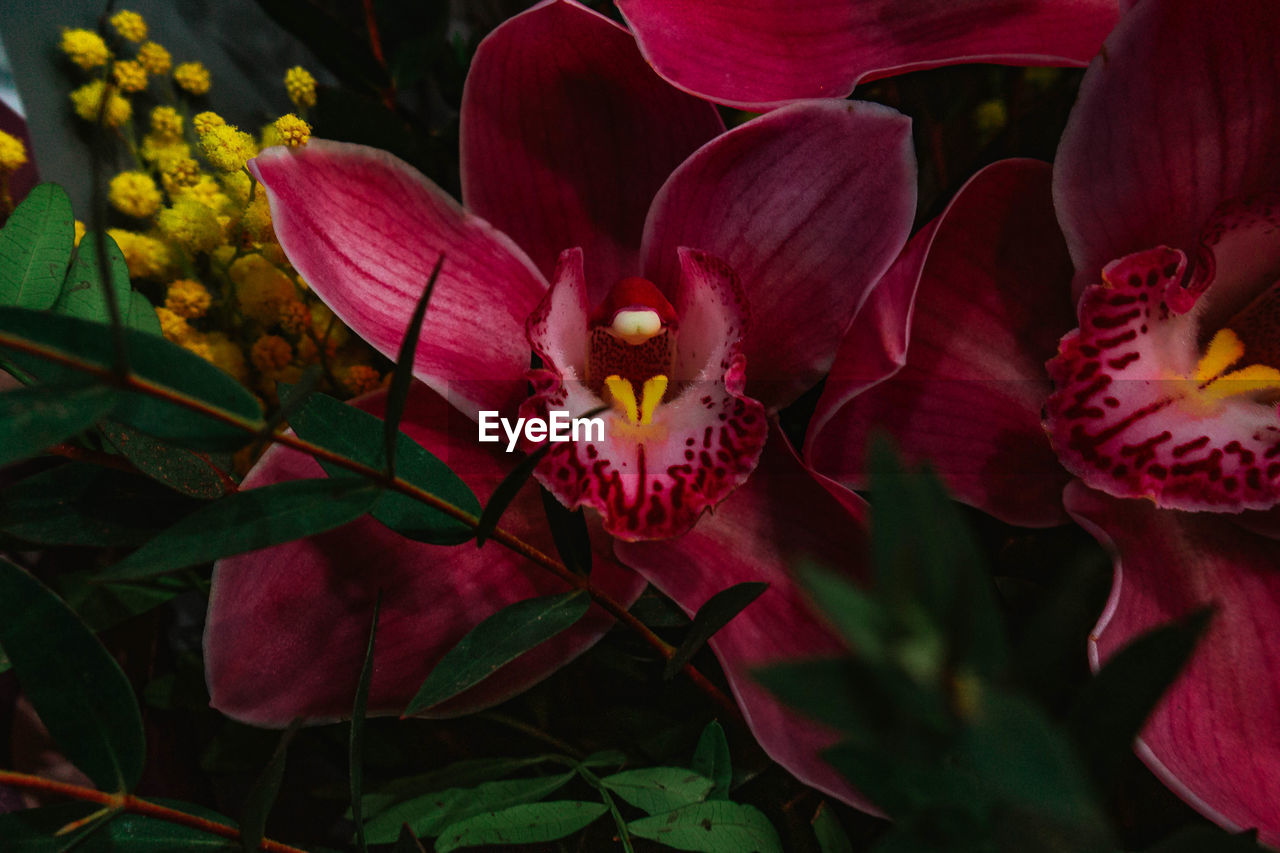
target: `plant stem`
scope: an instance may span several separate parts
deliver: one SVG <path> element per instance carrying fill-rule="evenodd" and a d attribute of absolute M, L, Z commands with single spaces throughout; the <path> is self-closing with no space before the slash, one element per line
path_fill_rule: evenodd
<path fill-rule="evenodd" d="M 241 836 L 237 828 L 139 798 L 131 794 L 107 793 L 77 785 L 12 771 L 0 770 L 0 785 L 68 797 L 101 805 L 108 809 L 124 811 L 189 827 L 213 835 L 237 841 Z M 280 842 L 264 838 L 258 849 L 275 853 L 306 853 L 306 851 Z"/>
<path fill-rule="evenodd" d="M 129 373 L 123 375 L 57 350 L 0 330 L 0 347 L 27 353 L 88 374 L 129 391 L 145 394 L 201 414 L 208 418 L 243 430 L 250 435 L 291 448 L 358 474 L 379 485 L 425 504 L 473 529 L 479 526 L 479 517 L 399 477 L 389 477 L 385 472 L 293 435 L 272 433 L 265 423 L 249 420 L 188 395 Z M 634 631 L 665 660 L 671 660 L 677 649 L 663 640 L 608 593 L 595 586 L 589 578 L 577 574 L 533 545 L 502 528 L 495 528 L 488 538 L 555 575 L 573 588 L 587 592 L 595 603 L 616 619 Z M 691 663 L 686 663 L 681 669 L 694 685 L 715 702 L 730 719 L 745 727 L 745 720 L 734 702 Z"/>

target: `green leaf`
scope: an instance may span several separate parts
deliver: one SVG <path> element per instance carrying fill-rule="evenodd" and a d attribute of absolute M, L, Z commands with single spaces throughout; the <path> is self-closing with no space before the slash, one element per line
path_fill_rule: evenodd
<path fill-rule="evenodd" d="M 580 507 L 572 512 L 544 487 L 539 491 L 550 531 L 560 559 L 569 570 L 584 576 L 590 576 L 592 565 L 592 553 L 590 537 L 584 510 Z"/>
<path fill-rule="evenodd" d="M 367 848 L 361 811 L 363 803 L 364 733 L 368 697 L 372 679 L 375 645 L 382 598 L 380 590 L 375 601 L 367 646 L 353 707 L 349 741 L 349 782 L 352 817 L 356 827 L 357 848 L 364 853 Z"/>
<path fill-rule="evenodd" d="M 110 318 L 98 263 L 97 244 L 100 235 L 90 232 L 82 238 L 71 266 L 62 285 L 60 295 L 52 310 L 56 313 L 98 323 L 108 323 Z M 122 253 L 113 239 L 107 235 L 104 245 L 114 298 L 121 320 L 127 322 L 132 312 L 133 300 L 127 265 Z M 152 310 L 152 318 L 158 322 Z"/>
<path fill-rule="evenodd" d="M 779 836 L 765 815 L 753 807 L 725 801 L 710 801 L 689 805 L 675 811 L 632 821 L 627 827 L 636 836 L 660 842 L 675 849 L 708 853 L 782 853 L 783 849 Z"/>
<path fill-rule="evenodd" d="M 124 319 L 125 325 L 135 330 L 162 337 L 163 333 L 162 328 L 154 307 L 145 295 L 135 290 L 130 294 L 129 309 Z"/>
<path fill-rule="evenodd" d="M 697 773 L 712 780 L 715 785 L 707 797 L 712 800 L 728 799 L 732 777 L 732 765 L 728 742 L 723 728 L 718 721 L 712 720 L 704 729 L 699 738 L 691 763 L 691 768 Z"/>
<path fill-rule="evenodd" d="M 436 853 L 444 853 L 468 846 L 506 844 L 525 844 L 550 841 L 566 837 L 586 827 L 608 811 L 607 806 L 600 803 L 572 801 L 556 801 L 514 806 L 504 810 L 477 815 L 452 825 L 442 832 L 436 844 Z"/>
<path fill-rule="evenodd" d="M 412 379 L 421 330 L 429 302 L 446 256 L 441 252 L 434 266 L 423 292 L 416 305 L 400 346 L 393 375 L 389 386 L 384 417 L 384 447 L 386 466 L 389 476 L 394 476 L 400 424 Z"/>
<path fill-rule="evenodd" d="M 834 813 L 828 802 L 824 801 L 819 806 L 811 822 L 821 853 L 853 853 L 852 843 Z"/>
<path fill-rule="evenodd" d="M 768 582 L 743 582 L 715 593 L 697 611 L 684 638 L 664 667 L 664 678 L 669 680 L 679 673 L 683 668 L 711 637 L 726 625 L 744 609 L 762 595 L 768 587 Z"/>
<path fill-rule="evenodd" d="M 860 589 L 850 580 L 830 570 L 810 563 L 798 566 L 798 574 L 809 599 L 831 625 L 860 656 L 882 662 L 888 653 L 887 642 L 892 635 L 883 605 L 876 598 Z"/>
<path fill-rule="evenodd" d="M 418 837 L 439 836 L 444 829 L 459 821 L 485 812 L 504 809 L 511 806 L 538 801 L 560 789 L 574 778 L 575 772 L 570 772 L 553 776 L 488 782 L 472 788 L 452 788 L 404 801 L 382 812 L 365 824 L 366 840 L 373 844 L 390 843 L 395 841 L 402 825 L 407 824 Z"/>
<path fill-rule="evenodd" d="M 206 505 L 190 515 L 99 575 L 100 580 L 135 580 L 213 561 L 220 558 L 293 541 L 340 527 L 363 515 L 375 501 L 380 491 L 378 487 L 362 479 L 347 477 L 292 480 L 238 492 Z"/>
<path fill-rule="evenodd" d="M 291 419 L 290 424 L 300 437 L 379 470 L 385 468 L 385 450 L 382 441 L 383 422 L 378 418 L 324 394 L 312 394 Z M 472 527 L 403 494 L 387 491 L 378 500 L 369 514 L 391 529 L 415 540 L 439 544 L 456 544 L 472 538 Z M 396 456 L 398 477 L 475 516 L 480 515 L 480 503 L 468 486 L 443 462 L 406 435 L 401 432 Z M 331 477 L 347 473 L 337 466 L 320 461 Z"/>
<path fill-rule="evenodd" d="M 110 411 L 120 398 L 110 386 L 84 385 L 77 387 L 53 385 L 36 385 L 0 393 L 0 466 L 35 455 L 49 447 L 90 428 Z"/>
<path fill-rule="evenodd" d="M 8 657 L 26 695 L 64 754 L 103 791 L 131 791 L 141 777 L 146 747 L 139 709 L 129 682 L 113 658 L 68 607 L 40 582 L 13 564 L 0 559 L 0 646 Z"/>
<path fill-rule="evenodd" d="M 51 308 L 58 299 L 64 277 L 73 252 L 74 238 L 74 220 L 70 200 L 61 187 L 53 183 L 43 183 L 34 188 L 10 216 L 0 234 L 0 305 L 12 305 L 39 310 Z"/>
<path fill-rule="evenodd" d="M 1203 608 L 1174 623 L 1157 628 L 1136 638 L 1109 659 L 1093 680 L 1082 689 L 1068 717 L 1067 725 L 1092 776 L 1102 786 L 1109 786 L 1118 777 L 1121 764 L 1128 757 L 1131 745 L 1160 699 L 1190 658 L 1212 618 L 1212 608 Z"/>
<path fill-rule="evenodd" d="M 175 496 L 167 489 L 143 477 L 82 462 L 69 462 L 45 470 L 6 487 L 0 495 L 0 531 L 32 543 L 43 545 L 120 546 L 140 544 L 196 506 L 194 502 Z"/>
<path fill-rule="evenodd" d="M 13 353 L 10 357 L 29 373 L 45 379 L 86 376 L 84 372 L 15 350 L 15 344 L 35 344 L 81 364 L 108 371 L 113 367 L 114 351 L 111 327 L 77 318 L 16 308 L 0 308 L 0 349 Z M 160 337 L 133 329 L 124 332 L 133 375 L 173 392 L 194 397 L 211 407 L 258 425 L 262 421 L 259 401 L 230 376 L 202 358 Z M 250 438 L 243 429 L 211 419 L 200 412 L 142 393 L 122 392 L 112 418 L 156 437 L 199 449 L 238 449 Z"/>
<path fill-rule="evenodd" d="M 571 592 L 524 600 L 508 606 L 484 620 L 469 632 L 446 654 L 429 674 L 405 712 L 408 716 L 424 711 L 465 691 L 524 653 L 569 628 L 581 619 L 590 607 L 590 595 L 582 589 Z"/>
<path fill-rule="evenodd" d="M 285 771 L 288 747 L 301 726 L 302 720 L 297 718 L 282 734 L 268 763 L 251 787 L 246 797 L 239 822 L 242 848 L 248 853 L 259 849 L 264 833 L 267 819 L 276 800 Z"/>
<path fill-rule="evenodd" d="M 524 758 L 484 758 L 463 760 L 428 773 L 396 779 L 383 785 L 375 792 L 363 796 L 364 812 L 370 816 L 380 813 L 396 803 L 431 795 L 445 788 L 465 788 L 498 779 L 520 770 L 548 762 L 546 755 Z"/>
<path fill-rule="evenodd" d="M 0 837 L 4 842 L 5 853 L 60 853 L 69 849 L 77 853 L 173 853 L 178 850 L 208 853 L 233 853 L 241 848 L 232 841 L 191 828 L 156 819 L 128 813 L 118 814 L 103 824 L 92 824 L 84 830 L 60 838 L 53 834 L 70 822 L 82 819 L 97 810 L 98 806 L 85 803 L 65 803 L 0 815 Z M 226 819 L 192 804 L 165 802 L 172 807 L 222 822 Z"/>
<path fill-rule="evenodd" d="M 209 455 L 205 453 L 190 450 L 153 438 L 130 427 L 108 421 L 98 425 L 106 440 L 144 474 L 182 494 L 201 499 L 214 499 L 228 493 L 234 485 L 229 472 L 233 467 L 230 455 L 224 454 Z"/>
<path fill-rule="evenodd" d="M 621 772 L 601 779 L 602 784 L 625 801 L 651 815 L 668 812 L 690 804 L 703 801 L 715 786 L 713 781 L 691 770 L 672 767 L 652 767 Z"/>

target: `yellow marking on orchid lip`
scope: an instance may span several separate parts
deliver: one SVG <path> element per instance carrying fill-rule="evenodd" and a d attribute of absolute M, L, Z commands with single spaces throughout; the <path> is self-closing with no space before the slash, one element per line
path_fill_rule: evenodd
<path fill-rule="evenodd" d="M 1197 382 L 1202 384 L 1213 380 L 1243 357 L 1246 346 L 1231 329 L 1225 328 L 1217 332 L 1211 340 L 1205 353 L 1199 361 L 1195 369 L 1194 378 Z"/>
<path fill-rule="evenodd" d="M 658 374 L 645 380 L 642 390 L 642 397 L 639 409 L 639 425 L 648 425 L 652 423 L 653 414 L 664 395 L 668 385 L 668 376 Z"/>
<path fill-rule="evenodd" d="M 1280 391 L 1280 370 L 1266 365 L 1254 364 L 1221 376 L 1209 383 L 1200 393 L 1213 400 L 1219 400 L 1233 396 L 1270 391 Z"/>
<path fill-rule="evenodd" d="M 611 375 L 605 378 L 605 386 L 608 390 L 613 402 L 622 407 L 628 420 L 632 423 L 639 423 L 640 419 L 633 386 L 630 381 L 616 375 Z"/>

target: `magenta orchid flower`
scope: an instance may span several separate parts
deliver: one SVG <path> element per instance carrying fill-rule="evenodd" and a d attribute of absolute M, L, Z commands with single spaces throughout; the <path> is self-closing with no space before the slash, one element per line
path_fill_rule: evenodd
<path fill-rule="evenodd" d="M 854 804 L 864 801 L 817 755 L 839 737 L 787 711 L 751 681 L 748 670 L 771 661 L 834 652 L 839 642 L 809 614 L 787 568 L 804 555 L 857 573 L 865 535 L 860 501 L 803 467 L 770 417 L 826 373 L 851 317 L 908 237 L 916 200 L 909 120 L 879 105 L 836 102 L 799 103 L 725 132 L 715 108 L 667 85 L 647 66 L 627 31 L 573 1 L 547 0 L 499 27 L 479 46 L 466 84 L 461 117 L 463 208 L 414 169 L 383 151 L 317 139 L 302 149 L 268 149 L 250 165 L 268 194 L 277 235 L 293 264 L 325 302 L 366 341 L 393 357 L 434 263 L 445 255 L 414 361 L 416 385 L 403 428 L 452 467 L 484 501 L 519 457 L 478 441 L 479 412 L 532 415 L 559 408 L 577 415 L 608 402 L 606 435 L 554 446 L 535 474 L 565 505 L 587 507 L 593 524 L 594 586 L 628 605 L 649 581 L 691 614 L 715 593 L 738 582 L 765 580 L 771 587 L 711 640 L 742 710 L 765 749 L 799 778 Z M 401 712 L 431 668 L 468 630 L 509 603 L 563 588 L 533 565 L 495 549 L 421 545 L 366 518 L 334 533 L 221 561 L 216 567 L 205 643 L 213 706 L 241 720 L 280 727 L 296 717 L 333 718 L 348 714 L 376 591 L 384 595 L 369 705 L 372 711 Z M 536 682 L 599 639 L 611 622 L 595 608 L 586 619 L 438 710 L 459 713 L 491 705 Z M 245 482 L 250 487 L 321 472 L 310 458 L 277 447 L 264 456 Z M 503 524 L 547 552 L 552 548 L 539 500 L 527 490 L 505 515 Z M 357 404 L 378 413 L 386 394 L 374 394 Z"/>
<path fill-rule="evenodd" d="M 965 62 L 1075 66 L 1086 66 L 1119 16 L 1117 0 L 846 0 L 736 0 L 729 2 L 682 0 L 618 0 L 617 6 L 635 32 L 645 56 L 659 73 L 680 88 L 721 103 L 749 109 L 767 109 L 796 99 L 848 96 L 857 83 L 911 71 Z"/>
<path fill-rule="evenodd" d="M 1150 768 L 1191 805 L 1226 828 L 1258 828 L 1263 842 L 1280 845 L 1280 545 L 1271 536 L 1280 495 L 1280 361 L 1276 335 L 1280 258 L 1280 111 L 1280 77 L 1270 71 L 1280 30 L 1280 9 L 1264 0 L 1233 2 L 1230 14 L 1191 0 L 1146 0 L 1132 6 L 1087 74 L 1053 167 L 1033 161 L 1003 161 L 975 176 L 940 217 L 916 236 L 851 328 L 811 426 L 805 453 L 815 466 L 849 484 L 861 482 L 861 449 L 873 424 L 888 425 L 911 454 L 935 460 L 957 497 L 1012 523 L 1044 527 L 1074 517 L 1116 554 L 1111 598 L 1089 642 L 1094 668 L 1138 634 L 1211 603 L 1217 615 L 1193 659 L 1148 722 L 1136 749 Z"/>

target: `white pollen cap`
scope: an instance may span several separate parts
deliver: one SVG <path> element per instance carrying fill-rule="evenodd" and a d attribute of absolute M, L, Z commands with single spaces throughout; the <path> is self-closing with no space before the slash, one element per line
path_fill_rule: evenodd
<path fill-rule="evenodd" d="M 646 308 L 638 309 L 624 309 L 615 313 L 611 327 L 613 332 L 628 343 L 633 345 L 641 343 L 656 335 L 662 328 L 662 320 L 658 313 L 654 310 Z"/>

